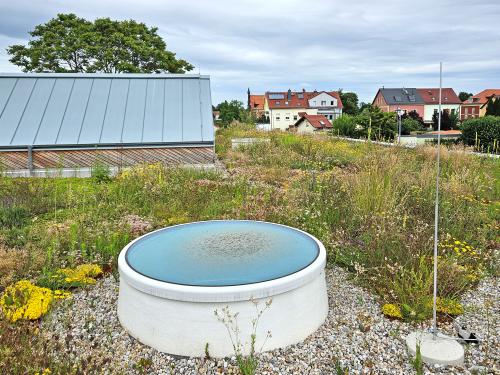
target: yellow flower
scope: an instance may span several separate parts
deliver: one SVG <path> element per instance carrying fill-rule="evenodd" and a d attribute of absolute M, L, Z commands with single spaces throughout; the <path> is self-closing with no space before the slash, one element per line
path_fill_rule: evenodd
<path fill-rule="evenodd" d="M 67 268 L 60 269 L 55 273 L 59 277 L 64 277 L 63 281 L 67 283 L 71 283 L 75 282 L 81 284 L 93 284 L 96 282 L 95 278 L 100 276 L 103 272 L 100 266 L 93 264 L 82 264 L 73 269 Z"/>
<path fill-rule="evenodd" d="M 7 320 L 15 322 L 21 319 L 32 320 L 37 319 L 46 314 L 50 307 L 54 298 L 66 298 L 68 294 L 55 297 L 55 294 L 50 289 L 39 287 L 26 280 L 21 280 L 14 284 L 7 287 L 2 295 L 0 299 L 0 306 Z"/>
<path fill-rule="evenodd" d="M 382 313 L 387 316 L 389 317 L 401 319 L 402 318 L 402 314 L 400 309 L 397 305 L 393 304 L 384 304 L 382 307 Z"/>

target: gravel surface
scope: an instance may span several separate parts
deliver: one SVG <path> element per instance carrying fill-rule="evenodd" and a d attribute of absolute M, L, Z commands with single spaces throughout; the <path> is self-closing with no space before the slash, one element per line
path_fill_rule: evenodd
<path fill-rule="evenodd" d="M 335 268 L 326 271 L 327 276 L 330 310 L 326 321 L 319 330 L 302 343 L 282 349 L 260 354 L 258 374 L 344 374 L 348 368 L 350 374 L 411 374 L 415 372 L 409 361 L 404 342 L 404 337 L 415 329 L 407 323 L 383 318 L 376 298 L 352 282 L 343 270 Z M 43 323 L 43 332 L 50 339 L 59 343 L 59 349 L 69 352 L 74 358 L 99 367 L 99 373 L 190 374 L 239 374 L 234 358 L 220 359 L 182 358 L 170 356 L 143 345 L 126 333 L 119 324 L 116 311 L 118 292 L 118 283 L 112 276 L 99 280 L 96 285 L 75 293 L 72 298 L 59 304 Z M 500 311 L 497 279 L 484 279 L 476 290 L 470 292 L 462 299 L 467 312 L 457 320 L 479 335 L 484 340 L 480 345 L 466 345 L 466 362 L 464 367 L 425 367 L 424 373 L 453 374 L 475 374 L 500 373 L 500 328 L 498 322 Z M 441 331 L 455 334 L 451 323 L 439 325 Z"/>

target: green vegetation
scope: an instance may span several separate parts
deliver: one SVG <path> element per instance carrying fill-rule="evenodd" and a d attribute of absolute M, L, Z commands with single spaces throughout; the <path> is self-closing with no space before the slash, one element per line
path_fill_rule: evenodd
<path fill-rule="evenodd" d="M 226 101 L 219 103 L 215 109 L 221 112 L 220 113 L 219 119 L 221 127 L 227 127 L 234 121 L 238 121 L 244 123 L 255 123 L 256 118 L 252 118 L 252 114 L 243 107 L 243 102 L 236 100 L 229 101 L 231 102 Z"/>
<path fill-rule="evenodd" d="M 371 106 L 366 108 L 359 114 L 354 116 L 348 115 L 344 115 L 340 117 L 332 122 L 333 128 L 332 133 L 335 135 L 345 136 L 355 138 L 362 138 L 380 141 L 385 141 L 394 139 L 398 131 L 397 126 L 396 115 L 393 113 L 382 112 L 380 108 Z"/>
<path fill-rule="evenodd" d="M 187 169 L 168 169 L 160 165 L 139 166 L 122 172 L 105 183 L 97 183 L 97 179 L 57 178 L 0 178 L 0 290 L 21 279 L 44 280 L 61 268 L 74 268 L 84 263 L 99 264 L 105 272 L 114 272 L 118 254 L 125 244 L 146 231 L 185 222 L 212 219 L 252 219 L 276 222 L 300 228 L 318 237 L 327 247 L 329 266 L 337 265 L 347 268 L 359 283 L 380 296 L 382 304 L 393 304 L 404 319 L 421 320 L 429 317 L 429 299 L 432 295 L 432 252 L 435 175 L 435 148 L 423 147 L 412 150 L 401 148 L 386 148 L 367 143 L 356 144 L 326 136 L 310 137 L 287 133 L 261 133 L 243 125 L 218 130 L 215 149 L 229 173 Z M 439 281 L 439 293 L 444 311 L 459 312 L 461 308 L 456 303 L 461 294 L 487 275 L 496 273 L 494 250 L 499 248 L 500 192 L 500 160 L 477 157 L 443 148 L 442 157 Z M 14 328 L 0 318 L 0 373 L 31 373 L 52 366 L 53 372 L 64 365 L 46 355 L 36 353 L 34 348 L 51 346 L 34 333 L 37 324 L 18 322 Z M 235 151 L 231 149 L 231 137 L 268 137 L 271 141 L 253 144 Z M 66 363 L 62 347 L 60 360 Z"/>
<path fill-rule="evenodd" d="M 474 146 L 475 150 L 481 152 L 496 153 L 500 153 L 500 117 L 496 116 L 486 116 L 481 118 L 467 119 L 461 125 L 461 129 L 462 133 L 461 140 L 465 145 Z"/>
<path fill-rule="evenodd" d="M 74 14 L 60 14 L 46 23 L 38 25 L 29 33 L 32 38 L 27 45 L 12 45 L 6 50 L 11 56 L 10 62 L 20 67 L 26 72 L 83 72 L 92 73 L 96 72 L 115 73 L 127 72 L 138 73 L 157 73 L 161 72 L 182 73 L 192 70 L 193 66 L 184 60 L 176 58 L 174 53 L 166 49 L 166 43 L 157 33 L 157 27 L 148 28 L 144 23 L 139 23 L 133 20 L 116 21 L 108 18 L 98 18 L 92 22 L 78 17 Z"/>

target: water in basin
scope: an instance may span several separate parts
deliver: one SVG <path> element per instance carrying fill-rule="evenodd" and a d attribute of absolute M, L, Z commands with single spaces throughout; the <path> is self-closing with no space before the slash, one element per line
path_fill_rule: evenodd
<path fill-rule="evenodd" d="M 315 260 L 319 253 L 319 249 L 315 240 L 306 234 L 291 228 L 269 223 L 250 221 L 207 221 L 166 228 L 145 236 L 133 244 L 126 253 L 126 260 L 131 268 L 147 277 L 166 282 L 197 286 L 228 286 L 262 282 L 286 276 L 305 268 Z"/>

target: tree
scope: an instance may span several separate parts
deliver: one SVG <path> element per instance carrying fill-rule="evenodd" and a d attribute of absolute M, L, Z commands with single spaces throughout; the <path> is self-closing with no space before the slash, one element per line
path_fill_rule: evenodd
<path fill-rule="evenodd" d="M 458 114 L 452 114 L 451 116 L 448 110 L 443 110 L 441 113 L 441 129 L 442 131 L 449 130 L 456 128 L 457 126 L 458 118 Z M 435 111 L 432 117 L 433 125 L 433 129 L 436 131 L 438 128 L 438 113 L 439 112 Z"/>
<path fill-rule="evenodd" d="M 352 115 L 356 115 L 359 113 L 358 102 L 358 97 L 356 93 L 352 92 L 343 92 L 342 89 L 339 89 L 338 92 L 343 105 L 343 107 L 342 112 L 346 114 Z"/>
<path fill-rule="evenodd" d="M 193 66 L 184 60 L 176 58 L 174 53 L 166 49 L 166 43 L 157 33 L 157 27 L 148 28 L 144 23 L 139 23 L 133 20 L 115 21 L 108 18 L 101 18 L 91 22 L 72 14 L 60 14 L 46 23 L 38 25 L 29 33 L 32 38 L 27 45 L 13 45 L 7 48 L 7 52 L 11 57 L 9 61 L 20 67 L 26 72 L 97 72 L 114 73 L 129 72 L 158 73 L 162 72 L 181 73 L 192 70 Z"/>
<path fill-rule="evenodd" d="M 408 111 L 403 114 L 402 117 L 402 121 L 404 121 L 406 119 L 411 119 L 419 122 L 420 123 L 422 128 L 424 127 L 424 123 L 423 119 L 418 113 L 416 110 L 411 110 L 413 111 Z"/>
<path fill-rule="evenodd" d="M 402 118 L 401 127 L 401 134 L 404 135 L 408 135 L 413 131 L 423 130 L 422 124 L 417 120 L 414 119 L 410 117 L 405 117 L 407 118 Z"/>
<path fill-rule="evenodd" d="M 348 114 L 344 114 L 336 119 L 332 122 L 333 129 L 332 132 L 334 135 L 339 135 L 348 137 L 357 138 L 358 136 L 356 128 L 356 120 L 355 116 L 352 116 Z"/>
<path fill-rule="evenodd" d="M 223 125 L 223 126 L 227 126 L 234 121 L 238 121 L 242 120 L 245 116 L 245 110 L 242 102 L 237 100 L 233 100 L 229 102 L 226 100 L 218 105 L 217 108 L 220 113 L 219 117 Z"/>
<path fill-rule="evenodd" d="M 461 91 L 458 96 L 459 98 L 462 102 L 468 99 L 472 96 L 474 95 L 471 93 L 469 93 Z"/>
<path fill-rule="evenodd" d="M 488 99 L 486 110 L 486 115 L 496 116 L 500 116 L 500 98 L 496 98 L 496 100 L 493 96 Z"/>

